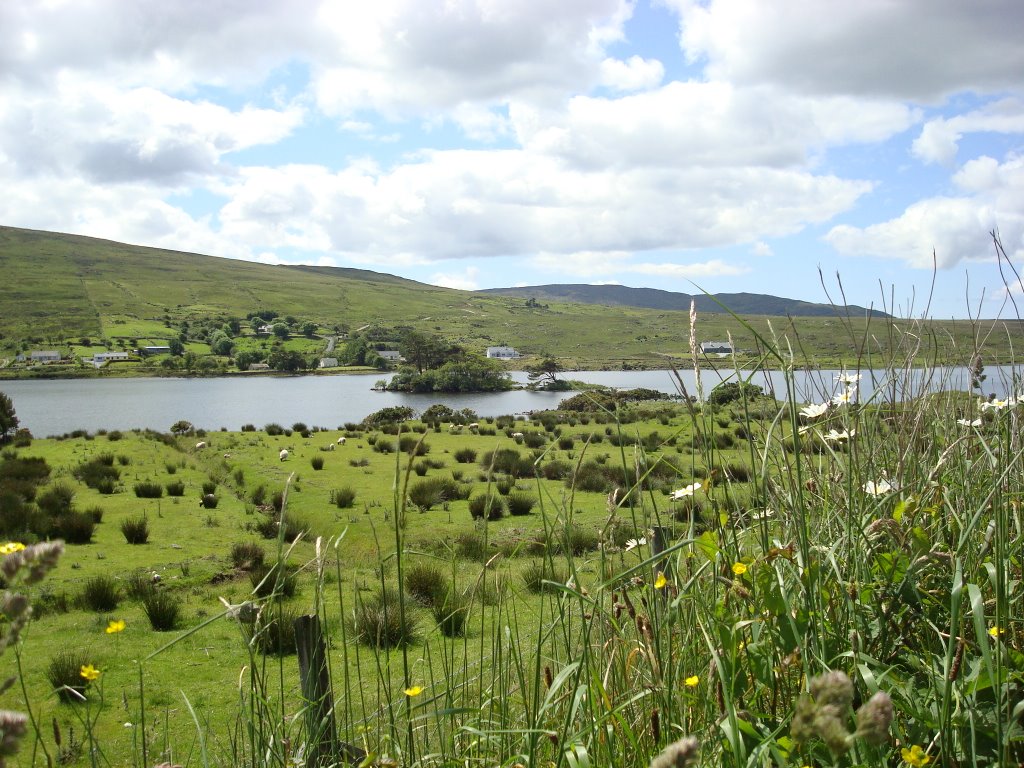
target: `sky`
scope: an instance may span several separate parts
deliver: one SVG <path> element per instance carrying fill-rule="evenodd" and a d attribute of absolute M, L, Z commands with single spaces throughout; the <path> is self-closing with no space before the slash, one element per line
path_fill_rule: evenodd
<path fill-rule="evenodd" d="M 904 317 L 1015 317 L 1024 300 L 1019 274 L 1024 264 L 1024 2 L 1005 0 L 401 0 L 1 0 L 0 13 L 0 224 L 261 262 L 356 267 L 465 290 L 553 283 L 611 283 L 684 292 L 750 292 L 884 308 Z M 997 232 L 1007 259 L 998 259 L 992 233 Z"/>

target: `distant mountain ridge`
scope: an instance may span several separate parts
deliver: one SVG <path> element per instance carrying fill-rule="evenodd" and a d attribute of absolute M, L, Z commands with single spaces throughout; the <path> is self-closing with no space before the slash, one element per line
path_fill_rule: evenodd
<path fill-rule="evenodd" d="M 819 304 L 769 295 L 749 293 L 689 294 L 650 288 L 638 288 L 619 285 L 553 284 L 508 288 L 488 289 L 477 292 L 508 296 L 516 296 L 539 301 L 555 301 L 632 307 L 661 310 L 688 311 L 692 300 L 698 312 L 707 313 L 733 312 L 739 315 L 756 315 L 818 317 L 850 316 L 855 317 L 891 317 L 887 313 L 854 305 L 841 305 Z"/>

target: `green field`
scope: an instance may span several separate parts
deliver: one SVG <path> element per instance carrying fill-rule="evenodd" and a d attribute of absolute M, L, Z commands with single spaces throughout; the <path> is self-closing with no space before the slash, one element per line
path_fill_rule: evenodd
<path fill-rule="evenodd" d="M 393 331 L 405 327 L 435 335 L 480 355 L 488 346 L 511 345 L 525 356 L 514 364 L 521 367 L 546 356 L 558 358 L 566 369 L 664 368 L 673 363 L 689 365 L 690 333 L 688 313 L 580 304 L 557 304 L 532 308 L 520 299 L 438 288 L 383 274 L 347 269 L 275 266 L 132 246 L 84 237 L 2 227 L 0 231 L 0 307 L 0 376 L 166 375 L 159 358 L 140 363 L 110 365 L 98 371 L 90 366 L 42 366 L 29 370 L 11 364 L 17 353 L 42 348 L 81 355 L 80 338 L 90 338 L 89 350 L 133 348 L 141 343 L 164 344 L 177 335 L 182 323 L 221 322 L 266 309 L 318 324 L 317 339 L 303 346 L 298 338 L 286 344 L 312 354 L 325 348 L 327 335 L 377 328 Z M 1011 360 L 1013 339 L 1020 334 L 1020 321 L 922 321 L 914 317 L 902 319 L 746 317 L 742 321 L 723 311 L 698 317 L 696 341 L 733 339 L 740 365 L 747 368 L 761 361 L 765 348 L 758 335 L 791 349 L 802 365 L 865 368 L 912 348 L 913 360 L 967 364 L 981 347 L 988 365 Z M 254 339 L 248 333 L 237 338 L 238 349 L 249 348 Z M 209 347 L 198 342 L 190 350 L 209 356 Z"/>
<path fill-rule="evenodd" d="M 27 590 L 37 614 L 1 662 L 18 681 L 0 699 L 2 708 L 31 712 L 35 722 L 12 765 L 129 765 L 294 765 L 306 759 L 319 729 L 305 717 L 294 653 L 263 653 L 274 615 L 317 614 L 325 628 L 339 739 L 367 750 L 378 765 L 647 766 L 658 752 L 685 735 L 699 739 L 699 765 L 925 765 L 1011 766 L 1024 758 L 1020 695 L 1024 681 L 1022 578 L 1024 474 L 1017 402 L 983 404 L 964 392 L 902 404 L 833 404 L 818 416 L 766 398 L 723 404 L 640 403 L 608 411 L 538 414 L 534 420 L 482 419 L 477 430 L 416 422 L 305 432 L 304 425 L 250 432 L 84 434 L 5 447 L 0 477 L 11 478 L 28 458 L 44 459 L 50 473 L 29 495 L 23 485 L 1 495 L 7 537 L 41 523 L 32 516 L 64 499 L 63 513 L 99 517 L 89 543 L 70 544 L 46 581 Z M 62 650 L 101 671 L 80 702 L 60 702 L 45 672 Z M 270 596 L 253 595 L 253 555 L 243 545 L 258 544 L 268 562 L 286 562 L 296 568 L 295 589 L 282 577 Z M 181 605 L 174 629 L 155 631 L 143 605 L 157 594 Z M 97 610 L 85 604 L 104 576 L 119 595 L 118 606 Z M 876 692 L 893 703 L 891 722 L 882 714 L 853 716 Z M 251 602 L 262 611 L 254 626 L 227 615 L 224 606 Z M 470 507 L 489 497 L 505 505 L 494 520 L 473 520 Z M 129 545 L 121 526 L 145 517 L 149 542 Z M 86 465 L 118 472 L 106 486 L 88 487 Z M 817 678 L 830 671 L 848 675 L 850 690 L 837 692 Z M 384 586 L 402 597 L 374 614 L 374 600 Z M 380 633 L 397 625 L 396 647 L 380 647 Z M 161 498 L 138 497 L 147 482 L 161 488 Z M 218 497 L 214 509 L 199 504 L 207 490 Z"/>

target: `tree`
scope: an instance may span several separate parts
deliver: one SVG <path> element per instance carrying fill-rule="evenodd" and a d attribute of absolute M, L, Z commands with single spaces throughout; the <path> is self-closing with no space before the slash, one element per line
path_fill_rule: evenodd
<path fill-rule="evenodd" d="M 533 387 L 546 390 L 565 390 L 569 388 L 568 383 L 558 379 L 557 374 L 563 370 L 558 361 L 552 358 L 546 358 L 536 364 L 526 367 L 527 376 Z"/>
<path fill-rule="evenodd" d="M 274 335 L 278 338 L 282 340 L 288 339 L 290 333 L 288 325 L 281 323 L 276 323 L 272 329 Z"/>
<path fill-rule="evenodd" d="M 402 355 L 412 365 L 416 367 L 418 374 L 423 374 L 424 370 L 440 366 L 446 358 L 447 349 L 443 340 L 436 336 L 408 329 L 402 336 L 399 347 Z"/>
<path fill-rule="evenodd" d="M 302 334 L 308 338 L 313 338 L 316 333 L 318 329 L 318 325 L 312 321 L 308 321 L 302 324 L 301 329 Z"/>
<path fill-rule="evenodd" d="M 19 421 L 16 415 L 12 399 L 4 393 L 0 392 L 0 443 L 4 443 L 11 439 L 16 434 L 19 425 Z"/>
<path fill-rule="evenodd" d="M 300 353 L 294 351 L 289 351 L 279 347 L 273 350 L 268 359 L 268 363 L 272 369 L 292 373 L 310 368 L 308 362 Z"/>
<path fill-rule="evenodd" d="M 184 345 L 181 340 L 177 338 L 172 338 L 168 344 L 171 356 L 181 356 L 184 352 Z"/>
<path fill-rule="evenodd" d="M 180 436 L 190 434 L 195 431 L 192 423 L 186 420 L 179 420 L 173 424 L 170 428 L 171 433 Z"/>

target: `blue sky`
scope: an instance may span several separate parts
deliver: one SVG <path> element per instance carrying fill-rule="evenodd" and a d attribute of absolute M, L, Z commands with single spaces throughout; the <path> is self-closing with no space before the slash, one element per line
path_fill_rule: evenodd
<path fill-rule="evenodd" d="M 863 0 L 855 4 L 816 0 L 381 0 L 227 0 L 221 2 L 133 0 L 4 0 L 0 10 L 0 224 L 80 234 L 239 259 L 359 267 L 461 289 L 552 283 L 617 283 L 677 291 L 758 292 L 820 302 L 838 293 L 837 273 L 848 301 L 920 316 L 936 268 L 932 317 L 1016 316 L 1013 300 L 1024 303 L 1019 280 L 1004 286 L 990 232 L 997 229 L 1011 264 L 1019 273 L 1024 265 L 1024 9 L 1019 0 Z"/>

